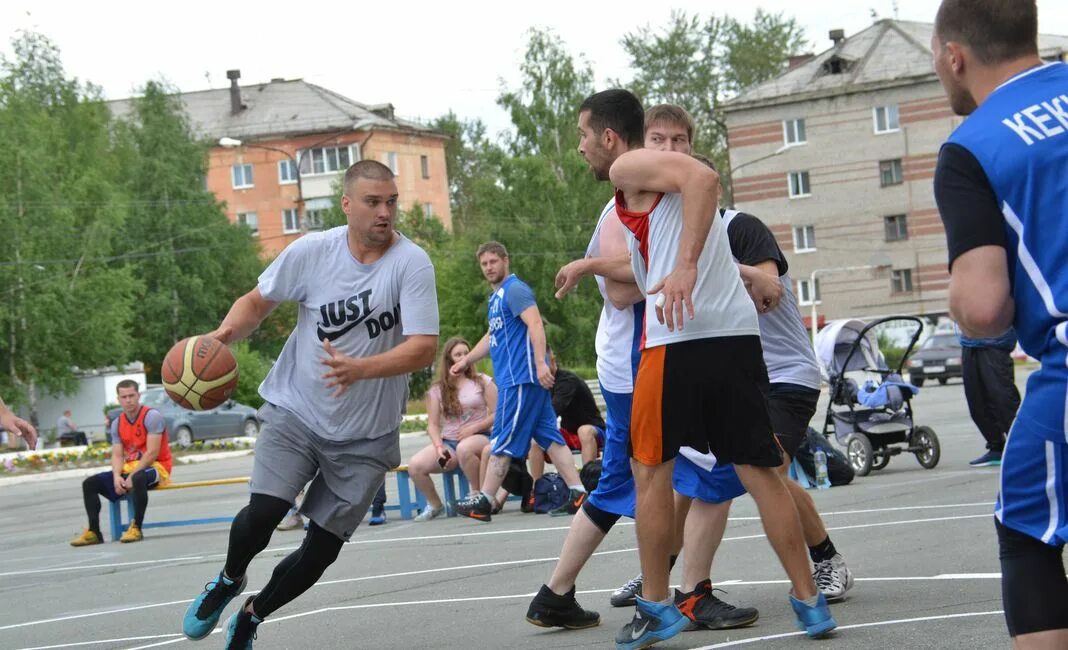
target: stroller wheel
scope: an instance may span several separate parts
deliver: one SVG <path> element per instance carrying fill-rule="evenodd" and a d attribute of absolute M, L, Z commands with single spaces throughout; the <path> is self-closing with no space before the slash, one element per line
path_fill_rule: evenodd
<path fill-rule="evenodd" d="M 847 453 L 850 464 L 857 476 L 865 476 L 870 473 L 872 468 L 873 456 L 873 449 L 869 439 L 864 433 L 855 433 L 848 439 L 847 446 Z"/>
<path fill-rule="evenodd" d="M 884 468 L 888 465 L 891 455 L 887 448 L 881 448 L 883 449 L 873 451 L 873 457 L 872 470 L 880 470 Z"/>
<path fill-rule="evenodd" d="M 919 463 L 926 469 L 931 469 L 938 465 L 940 458 L 940 445 L 938 437 L 930 427 L 925 426 L 915 427 L 912 436 L 911 445 L 915 450 L 914 452 Z"/>

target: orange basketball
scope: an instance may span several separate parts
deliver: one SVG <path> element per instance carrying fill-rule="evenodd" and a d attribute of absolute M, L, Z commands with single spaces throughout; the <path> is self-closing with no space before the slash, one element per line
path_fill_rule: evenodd
<path fill-rule="evenodd" d="M 235 357 L 227 346 L 212 337 L 196 336 L 181 340 L 172 347 L 165 357 L 161 371 L 163 386 L 173 401 L 184 408 L 196 411 L 208 410 L 216 407 L 229 399 L 237 386 L 239 374 Z"/>

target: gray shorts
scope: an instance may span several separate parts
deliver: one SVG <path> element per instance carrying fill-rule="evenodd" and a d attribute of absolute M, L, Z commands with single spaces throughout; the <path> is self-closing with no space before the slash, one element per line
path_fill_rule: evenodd
<path fill-rule="evenodd" d="M 400 464 L 399 429 L 378 438 L 340 442 L 327 440 L 316 434 L 291 412 L 268 403 L 260 409 L 259 416 L 263 424 L 255 446 L 254 463 L 250 485 L 251 492 L 273 496 L 291 503 L 310 480 L 300 511 L 322 528 L 347 541 L 364 517 L 375 494 L 384 481 L 386 472 Z"/>

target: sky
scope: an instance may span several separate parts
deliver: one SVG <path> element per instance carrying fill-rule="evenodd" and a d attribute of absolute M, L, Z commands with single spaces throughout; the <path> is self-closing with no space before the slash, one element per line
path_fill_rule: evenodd
<path fill-rule="evenodd" d="M 829 48 L 828 30 L 841 27 L 849 35 L 870 26 L 874 17 L 933 22 L 938 0 L 766 0 L 753 4 L 722 0 L 670 0 L 664 3 L 615 0 L 610 14 L 602 2 L 545 0 L 530 3 L 472 0 L 339 2 L 335 1 L 242 3 L 196 0 L 174 3 L 114 0 L 89 3 L 49 0 L 5 0 L 0 5 L 0 54 L 11 56 L 10 41 L 18 30 L 37 31 L 57 43 L 68 74 L 101 86 L 107 99 L 127 97 L 149 79 L 165 79 L 183 91 L 227 87 L 226 69 L 240 68 L 242 83 L 266 82 L 273 78 L 302 78 L 366 104 L 391 102 L 400 116 L 428 120 L 452 110 L 463 118 L 481 118 L 495 134 L 509 126 L 508 115 L 494 102 L 503 85 L 516 88 L 527 31 L 533 27 L 551 28 L 574 56 L 581 54 L 591 63 L 599 89 L 611 78 L 627 79 L 631 76 L 620 38 L 640 27 L 665 24 L 673 9 L 699 15 L 729 15 L 745 22 L 757 7 L 794 16 L 804 28 L 810 51 L 819 52 Z M 1068 1 L 1038 0 L 1041 33 L 1068 33 Z"/>

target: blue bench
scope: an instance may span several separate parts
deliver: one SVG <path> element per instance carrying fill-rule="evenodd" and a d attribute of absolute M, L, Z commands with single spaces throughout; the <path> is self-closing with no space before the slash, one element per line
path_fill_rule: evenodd
<path fill-rule="evenodd" d="M 407 470 L 407 465 L 403 465 L 391 470 L 396 473 L 398 505 L 386 505 L 386 510 L 398 510 L 402 519 L 411 519 L 425 508 L 426 504 L 425 497 L 410 482 L 410 476 Z M 456 516 L 454 505 L 461 498 L 469 493 L 470 485 L 461 470 L 457 469 L 450 472 L 441 473 L 444 495 L 443 501 L 448 517 Z M 412 497 L 414 491 L 414 502 Z"/>

